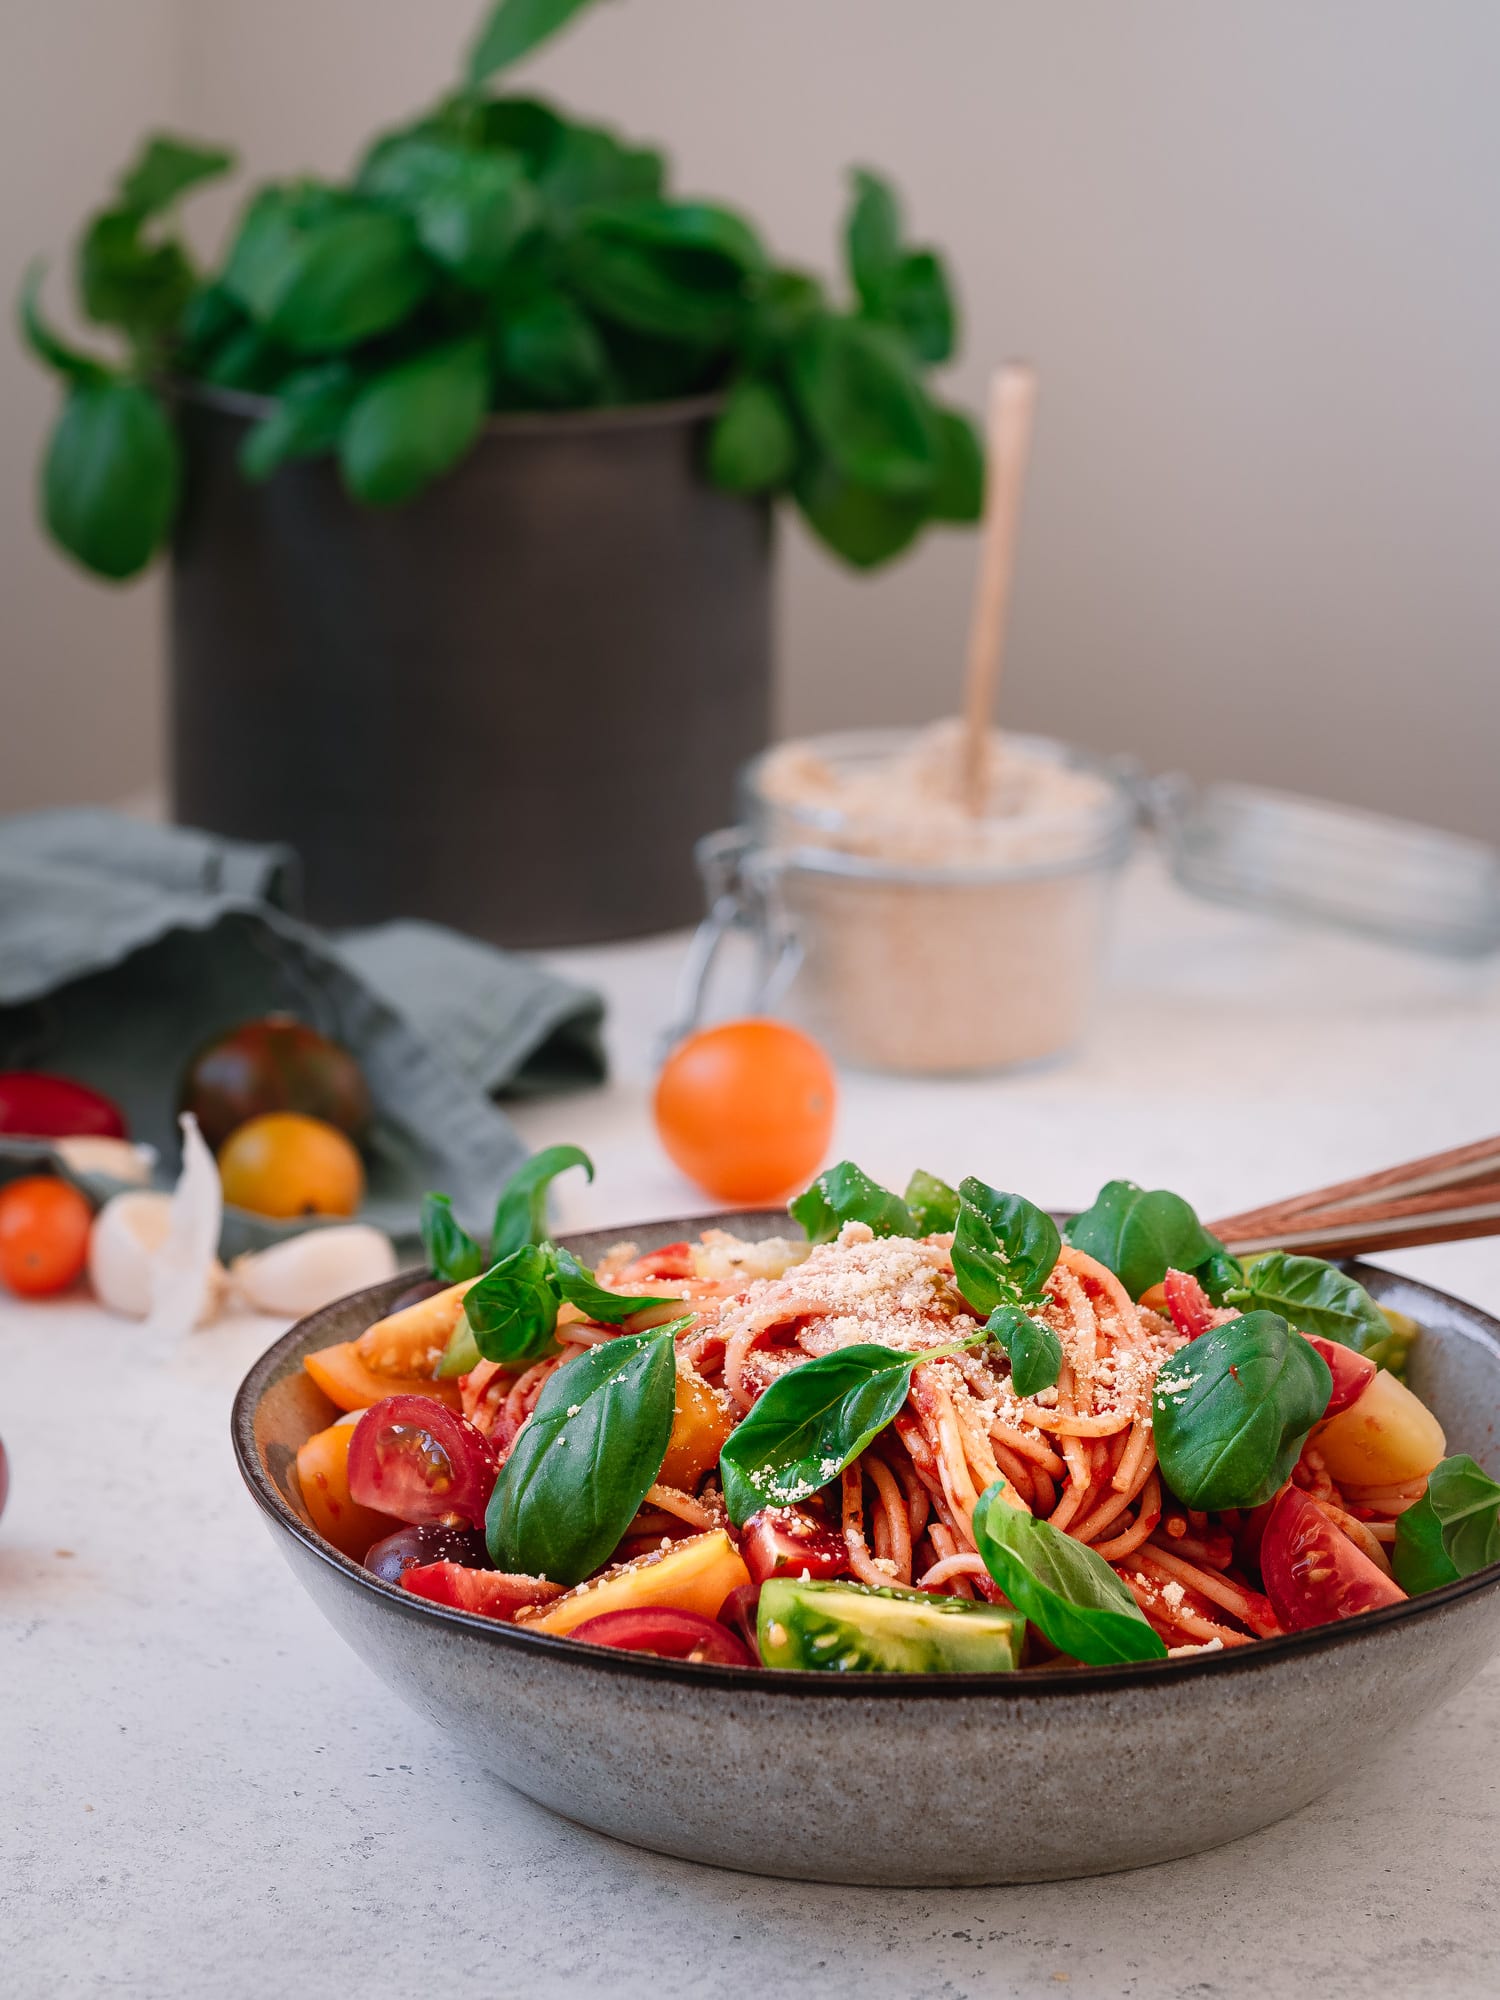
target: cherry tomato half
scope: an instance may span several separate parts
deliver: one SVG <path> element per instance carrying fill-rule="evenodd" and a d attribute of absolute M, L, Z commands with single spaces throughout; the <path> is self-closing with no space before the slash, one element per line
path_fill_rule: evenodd
<path fill-rule="evenodd" d="M 43 1296 L 62 1291 L 75 1282 L 85 1268 L 92 1217 L 90 1205 L 79 1189 L 54 1176 L 27 1176 L 0 1187 L 0 1279 L 21 1296 Z"/>
<path fill-rule="evenodd" d="M 1330 1417 L 1346 1409 L 1356 1401 L 1373 1380 L 1377 1371 L 1374 1361 L 1348 1347 L 1319 1336 L 1304 1334 L 1304 1338 L 1316 1349 L 1330 1369 L 1333 1379 L 1332 1393 L 1323 1417 Z"/>
<path fill-rule="evenodd" d="M 401 1587 L 427 1601 L 512 1623 L 518 1610 L 562 1596 L 561 1586 L 536 1578 L 480 1569 L 447 1560 L 406 1569 L 401 1577 Z"/>
<path fill-rule="evenodd" d="M 1192 1341 L 1215 1324 L 1212 1301 L 1198 1280 L 1190 1274 L 1169 1268 L 1163 1281 L 1163 1292 L 1168 1313 L 1176 1329 Z"/>
<path fill-rule="evenodd" d="M 1288 1486 L 1274 1502 L 1260 1541 L 1260 1562 L 1265 1589 L 1282 1625 L 1290 1632 L 1328 1623 L 1406 1599 L 1405 1593 L 1356 1547 L 1298 1487 Z"/>
<path fill-rule="evenodd" d="M 741 1533 L 740 1553 L 756 1585 L 779 1573 L 800 1576 L 805 1572 L 812 1579 L 827 1579 L 846 1574 L 850 1566 L 845 1539 L 800 1510 L 790 1507 L 764 1510 L 750 1517 Z"/>
<path fill-rule="evenodd" d="M 68 1078 L 38 1072 L 0 1071 L 0 1133 L 18 1136 L 60 1138 L 88 1136 L 127 1139 L 127 1124 L 119 1108 L 105 1096 Z"/>
<path fill-rule="evenodd" d="M 756 1662 L 740 1639 L 719 1621 L 673 1607 L 645 1607 L 604 1613 L 575 1625 L 567 1636 L 577 1641 L 611 1648 L 652 1654 L 659 1657 L 722 1665 L 753 1666 Z"/>
<path fill-rule="evenodd" d="M 487 1437 L 465 1418 L 424 1396 L 394 1395 L 370 1407 L 355 1427 L 348 1460 L 349 1492 L 356 1503 L 411 1524 L 481 1524 L 497 1474 L 495 1451 Z"/>
<path fill-rule="evenodd" d="M 654 1116 L 661 1143 L 676 1167 L 711 1194 L 726 1202 L 753 1203 L 785 1194 L 810 1180 L 825 1158 L 833 1129 L 837 1082 L 830 1061 L 814 1041 L 787 1024 L 767 1019 L 748 1019 L 712 1027 L 688 1037 L 669 1055 L 655 1087 Z"/>

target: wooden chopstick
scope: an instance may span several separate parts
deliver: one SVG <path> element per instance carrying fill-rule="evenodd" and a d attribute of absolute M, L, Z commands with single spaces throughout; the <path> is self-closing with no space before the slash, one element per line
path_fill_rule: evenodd
<path fill-rule="evenodd" d="M 1218 1220 L 1210 1226 L 1235 1254 L 1252 1254 L 1272 1248 L 1345 1256 L 1364 1250 L 1401 1248 L 1500 1233 L 1500 1136 L 1399 1165 Z"/>

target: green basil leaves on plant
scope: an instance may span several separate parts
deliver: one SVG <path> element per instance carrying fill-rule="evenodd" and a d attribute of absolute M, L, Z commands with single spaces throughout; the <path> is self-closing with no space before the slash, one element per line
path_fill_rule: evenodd
<path fill-rule="evenodd" d="M 904 251 L 899 204 L 892 188 L 881 178 L 864 170 L 855 170 L 855 196 L 846 227 L 846 242 L 850 272 L 866 317 L 892 325 L 903 334 L 917 358 L 932 365 L 949 359 L 953 351 L 956 316 L 942 264 L 931 250 Z"/>
<path fill-rule="evenodd" d="M 336 445 L 359 386 L 359 378 L 347 360 L 337 360 L 311 366 L 285 378 L 279 387 L 279 398 L 268 414 L 246 434 L 239 451 L 239 468 L 252 481 L 264 480 L 283 463 L 324 453 Z"/>
<path fill-rule="evenodd" d="M 913 1368 L 952 1350 L 899 1351 L 874 1343 L 857 1343 L 797 1365 L 772 1382 L 730 1436 L 720 1452 L 720 1469 L 725 1499 L 732 1520 L 738 1527 L 761 1508 L 794 1504 L 833 1480 L 898 1414 L 907 1398 Z"/>
<path fill-rule="evenodd" d="M 1120 1578 L 1093 1549 L 1005 1501 L 998 1481 L 983 1493 L 973 1516 L 974 1542 L 990 1574 L 1016 1609 L 1029 1619 L 1059 1651 L 1083 1663 L 1098 1665 L 1166 1657 L 1167 1649 Z"/>
<path fill-rule="evenodd" d="M 161 405 L 148 389 L 134 382 L 101 379 L 75 381 L 49 445 L 43 477 L 46 524 L 59 544 L 94 572 L 112 579 L 125 579 L 144 568 L 170 533 L 181 479 L 177 438 Z"/>
<path fill-rule="evenodd" d="M 826 314 L 813 321 L 792 346 L 790 381 L 800 414 L 825 457 L 855 485 L 894 499 L 924 500 L 934 486 L 939 469 L 941 449 L 936 418 L 907 350 L 890 330 L 854 317 Z"/>
<path fill-rule="evenodd" d="M 450 1196 L 430 1191 L 424 1196 L 420 1211 L 419 1228 L 429 1270 L 437 1278 L 450 1285 L 478 1277 L 485 1268 L 484 1254 L 479 1244 L 463 1229 L 454 1216 Z"/>
<path fill-rule="evenodd" d="M 146 142 L 136 160 L 119 181 L 121 203 L 146 217 L 168 210 L 189 189 L 229 172 L 236 162 L 231 152 L 201 145 L 164 134 L 156 134 Z"/>
<path fill-rule="evenodd" d="M 929 505 L 933 519 L 964 524 L 978 519 L 983 511 L 985 473 L 983 449 L 973 424 L 959 411 L 941 408 L 936 411 L 939 452 L 938 470 Z"/>
<path fill-rule="evenodd" d="M 1057 1261 L 1061 1246 L 1058 1229 L 1050 1216 L 1020 1195 L 1002 1193 L 971 1176 L 959 1185 L 959 1211 L 952 1249 L 953 1267 L 964 1298 L 976 1312 L 987 1315 L 1004 1305 L 1022 1307 L 1040 1302 L 1045 1283 Z"/>
<path fill-rule="evenodd" d="M 45 268 L 38 259 L 28 268 L 19 301 L 19 319 L 23 337 L 37 359 L 68 381 L 97 383 L 110 379 L 111 371 L 103 362 L 64 341 L 44 319 L 41 308 L 40 294 Z"/>
<path fill-rule="evenodd" d="M 151 243 L 143 238 L 144 215 L 132 208 L 116 208 L 95 216 L 79 245 L 77 269 L 80 302 L 86 317 L 100 325 L 119 327 L 138 342 L 165 336 L 177 325 L 196 284 L 194 269 L 182 246 L 170 240 Z"/>
<path fill-rule="evenodd" d="M 466 65 L 470 84 L 477 87 L 503 68 L 511 66 L 559 31 L 593 0 L 501 0 L 488 15 Z"/>
<path fill-rule="evenodd" d="M 769 381 L 744 376 L 732 386 L 710 440 L 709 464 L 715 482 L 727 490 L 749 493 L 769 491 L 783 485 L 795 467 L 799 447 L 795 426 L 780 392 Z"/>
<path fill-rule="evenodd" d="M 1500 1487 L 1466 1454 L 1444 1458 L 1429 1476 L 1425 1495 L 1398 1517 L 1392 1562 L 1398 1584 L 1410 1595 L 1417 1595 L 1469 1576 L 1500 1561 Z"/>
<path fill-rule="evenodd" d="M 398 138 L 379 147 L 361 172 L 361 185 L 370 195 L 410 215 L 425 251 L 460 281 L 484 293 L 493 287 L 519 243 L 539 218 L 539 200 L 520 156 L 499 151 L 485 151 L 435 137 L 413 135 Z"/>
<path fill-rule="evenodd" d="M 1158 1370 L 1153 1395 L 1154 1438 L 1162 1473 L 1171 1490 L 1188 1506 L 1209 1511 L 1254 1507 L 1271 1498 L 1289 1476 L 1310 1431 L 1325 1412 L 1332 1390 L 1332 1376 L 1320 1353 L 1277 1314 L 1259 1309 L 1206 1332 L 1168 1359 Z"/>
<path fill-rule="evenodd" d="M 297 353 L 343 350 L 403 322 L 431 288 L 434 271 L 420 251 L 413 226 L 405 216 L 326 188 L 272 188 L 259 195 L 246 214 L 222 279 L 225 287 L 266 331 Z"/>
<path fill-rule="evenodd" d="M 609 1559 L 658 1475 L 670 1440 L 677 1392 L 674 1337 L 686 1319 L 647 1334 L 621 1336 L 590 1349 L 552 1374 L 502 1468 L 487 1509 L 486 1534 L 490 1556 L 498 1568 L 575 1585 Z"/>
<path fill-rule="evenodd" d="M 789 1204 L 789 1213 L 803 1228 L 811 1243 L 833 1242 L 847 1220 L 866 1223 L 878 1237 L 911 1236 L 918 1233 L 911 1211 L 902 1199 L 874 1182 L 854 1163 L 845 1161 L 819 1174 L 807 1189 Z"/>
<path fill-rule="evenodd" d="M 482 1357 L 504 1365 L 532 1363 L 556 1351 L 555 1330 L 560 1304 L 549 1247 L 525 1244 L 494 1265 L 464 1296 L 464 1318 Z"/>
<path fill-rule="evenodd" d="M 340 462 L 345 486 L 354 497 L 372 506 L 393 506 L 407 500 L 467 453 L 484 422 L 490 390 L 485 342 L 470 337 L 417 355 L 375 377 L 356 397 L 340 435 Z"/>
<path fill-rule="evenodd" d="M 594 324 L 583 308 L 561 291 L 549 289 L 498 312 L 494 338 L 502 389 L 514 393 L 521 407 L 533 403 L 549 408 L 579 407 L 598 402 L 603 397 L 609 364 L 607 351 Z"/>
<path fill-rule="evenodd" d="M 1017 1306 L 999 1306 L 991 1313 L 984 1329 L 999 1344 L 1010 1359 L 1012 1388 L 1018 1397 L 1032 1397 L 1057 1383 L 1063 1358 L 1062 1342 L 1054 1329 Z"/>
<path fill-rule="evenodd" d="M 862 485 L 845 475 L 831 461 L 820 456 L 800 464 L 792 486 L 805 521 L 824 544 L 851 565 L 862 570 L 879 566 L 913 543 L 930 514 L 925 500 L 895 497 Z"/>
<path fill-rule="evenodd" d="M 1195 1275 L 1208 1261 L 1225 1256 L 1223 1245 L 1203 1227 L 1191 1206 L 1181 1197 L 1167 1190 L 1145 1191 L 1133 1182 L 1119 1180 L 1106 1183 L 1089 1209 L 1071 1219 L 1066 1228 L 1067 1241 L 1113 1271 L 1134 1300 L 1162 1280 L 1170 1267 Z"/>
<path fill-rule="evenodd" d="M 956 1226 L 960 1203 L 958 1192 L 937 1177 L 919 1168 L 912 1175 L 905 1190 L 903 1199 L 913 1218 L 915 1233 L 922 1236 L 952 1232 Z"/>
<path fill-rule="evenodd" d="M 527 1243 L 541 1243 L 547 1236 L 546 1205 L 551 1183 L 565 1171 L 580 1167 L 590 1183 L 594 1177 L 594 1166 L 588 1154 L 573 1144 L 556 1144 L 539 1150 L 522 1164 L 503 1189 L 497 1205 L 491 1232 L 490 1257 L 495 1262 Z"/>
<path fill-rule="evenodd" d="M 1246 1310 L 1263 1309 L 1275 1312 L 1301 1331 L 1330 1339 L 1363 1354 L 1377 1354 L 1390 1339 L 1391 1330 L 1379 1307 L 1359 1283 L 1332 1264 L 1318 1258 L 1273 1251 L 1245 1263 L 1242 1283 L 1229 1293 L 1229 1302 Z"/>

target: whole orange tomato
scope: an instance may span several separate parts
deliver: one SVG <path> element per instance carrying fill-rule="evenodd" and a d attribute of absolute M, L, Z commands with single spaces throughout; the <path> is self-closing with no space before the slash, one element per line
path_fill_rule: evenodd
<path fill-rule="evenodd" d="M 0 1279 L 21 1296 L 42 1296 L 61 1291 L 75 1282 L 85 1266 L 92 1218 L 91 1206 L 77 1187 L 56 1177 L 41 1175 L 16 1179 L 0 1189 Z"/>
<path fill-rule="evenodd" d="M 728 1203 L 755 1203 L 789 1193 L 810 1179 L 825 1159 L 832 1132 L 837 1093 L 834 1069 L 821 1048 L 805 1034 L 775 1019 L 752 1018 L 718 1025 L 691 1035 L 672 1052 L 661 1072 L 655 1091 L 654 1116 L 663 1147 L 676 1166 L 707 1191 Z"/>
<path fill-rule="evenodd" d="M 318 1119 L 291 1112 L 261 1114 L 237 1128 L 219 1151 L 218 1161 L 225 1202 L 262 1215 L 283 1220 L 308 1215 L 352 1216 L 358 1210 L 364 1191 L 364 1174 L 359 1155 L 345 1133 Z"/>

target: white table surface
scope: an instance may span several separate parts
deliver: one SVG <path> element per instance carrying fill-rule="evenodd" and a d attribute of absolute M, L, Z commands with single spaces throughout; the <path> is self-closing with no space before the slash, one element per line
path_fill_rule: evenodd
<path fill-rule="evenodd" d="M 227 1322 L 154 1354 L 135 1327 L 69 1301 L 0 1308 L 0 1429 L 12 1457 L 12 1500 L 0 1526 L 0 1990 L 20 1996 L 412 1995 L 811 1996 L 953 2000 L 975 1995 L 1220 1996 L 1492 1995 L 1500 1986 L 1500 1664 L 1335 1794 L 1270 1832 L 1176 1865 L 1078 1883 L 952 1892 L 857 1890 L 757 1880 L 636 1852 L 568 1825 L 506 1790 L 400 1704 L 343 1645 L 291 1579 L 238 1479 L 228 1447 L 228 1401 L 244 1368 L 281 1328 L 261 1318 Z M 936 1084 L 846 1076 L 836 1148 L 895 1181 L 917 1163 L 954 1178 L 969 1170 L 1053 1204 L 1083 1203 L 1113 1174 L 1181 1188 L 1209 1215 L 1500 1129 L 1500 986 L 1495 973 L 1433 963 L 1189 904 L 1145 862 L 1128 884 L 1104 1012 L 1086 1052 L 1065 1067 L 1012 1080 Z M 526 1107 L 518 1121 L 530 1142 L 577 1139 L 598 1161 L 595 1186 L 564 1185 L 560 1223 L 603 1224 L 704 1208 L 656 1151 L 646 1111 L 651 1038 L 666 1016 L 681 939 L 560 955 L 609 994 L 615 1081 L 593 1094 Z M 1500 1308 L 1500 1244 L 1477 1243 L 1389 1258 L 1403 1268 Z"/>

